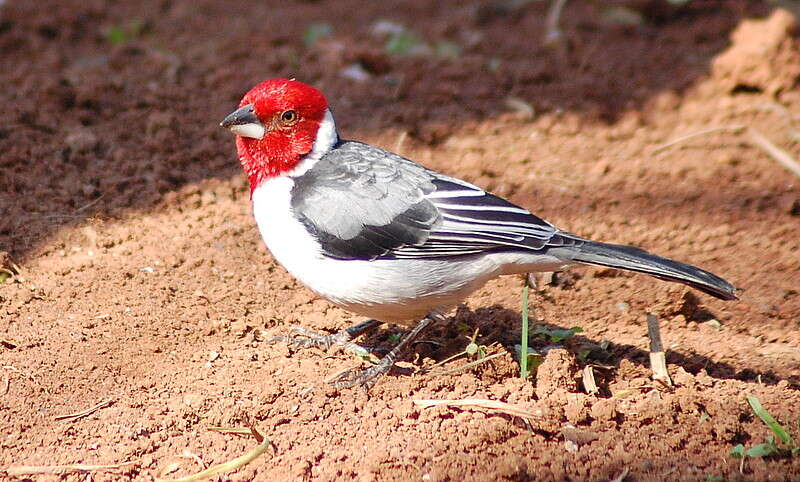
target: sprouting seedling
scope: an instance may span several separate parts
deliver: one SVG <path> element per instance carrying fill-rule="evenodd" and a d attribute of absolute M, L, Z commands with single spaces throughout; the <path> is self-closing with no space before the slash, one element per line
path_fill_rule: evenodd
<path fill-rule="evenodd" d="M 527 379 L 535 375 L 538 368 L 544 360 L 542 355 L 528 346 L 530 329 L 529 324 L 530 312 L 529 297 L 530 279 L 526 277 L 523 287 L 522 296 L 522 307 L 521 312 L 522 320 L 520 344 L 514 346 L 520 365 L 520 378 Z"/>
<path fill-rule="evenodd" d="M 486 357 L 487 349 L 486 345 L 480 345 L 476 343 L 477 338 L 480 330 L 476 328 L 471 338 L 470 337 L 470 342 L 467 346 L 464 351 L 468 355 L 475 357 L 477 354 L 477 358 L 482 358 Z"/>
<path fill-rule="evenodd" d="M 467 355 L 475 357 L 477 355 L 478 360 L 486 357 L 487 349 L 486 345 L 479 345 L 476 341 L 480 330 L 476 328 L 472 336 L 468 337 L 470 343 L 466 346 L 464 350 L 449 357 L 437 363 L 430 368 L 434 368 L 446 364 L 446 363 L 462 356 Z"/>
<path fill-rule="evenodd" d="M 465 349 L 435 364 L 425 371 L 430 371 L 447 363 L 455 359 L 466 355 L 475 358 L 473 361 L 459 367 L 443 371 L 429 374 L 435 376 L 447 374 L 466 369 L 488 361 L 502 355 L 502 353 L 495 353 L 488 356 L 488 346 L 477 343 L 477 338 L 480 330 L 476 328 L 472 336 L 468 338 L 470 342 Z"/>
<path fill-rule="evenodd" d="M 404 31 L 393 35 L 388 38 L 385 44 L 384 48 L 389 54 L 402 56 L 405 55 L 410 55 L 423 46 L 424 44 L 417 36 L 409 32 Z"/>
<path fill-rule="evenodd" d="M 307 27 L 303 34 L 303 39 L 304 45 L 308 48 L 312 47 L 321 39 L 330 36 L 333 32 L 333 28 L 330 24 L 324 23 L 313 23 Z"/>
<path fill-rule="evenodd" d="M 772 430 L 773 434 L 766 437 L 764 442 L 745 449 L 744 444 L 738 444 L 730 451 L 730 455 L 741 459 L 741 465 L 742 467 L 747 456 L 751 458 L 777 456 L 797 456 L 800 452 L 800 446 L 796 443 L 783 426 L 779 424 L 765 408 L 761 404 L 757 397 L 748 396 L 747 400 L 754 413 Z M 776 444 L 776 438 L 780 442 Z"/>
<path fill-rule="evenodd" d="M 147 26 L 143 21 L 136 19 L 129 22 L 125 25 L 116 25 L 109 28 L 105 36 L 107 41 L 111 44 L 117 46 L 123 45 L 141 36 L 145 31 Z"/>
<path fill-rule="evenodd" d="M 108 42 L 114 45 L 121 45 L 127 42 L 127 35 L 123 27 L 115 26 L 110 28 L 106 36 Z"/>
<path fill-rule="evenodd" d="M 529 337 L 529 282 L 526 277 L 523 287 L 522 296 L 522 306 L 521 313 L 522 317 L 521 336 L 521 340 L 519 352 L 520 368 L 520 377 L 524 379 L 528 378 L 530 374 L 528 365 L 529 359 L 528 358 L 529 351 L 528 347 Z"/>

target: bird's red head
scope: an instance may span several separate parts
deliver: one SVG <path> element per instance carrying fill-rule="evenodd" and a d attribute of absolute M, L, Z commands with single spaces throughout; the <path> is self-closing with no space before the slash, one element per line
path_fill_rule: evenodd
<path fill-rule="evenodd" d="M 325 117 L 328 106 L 326 99 L 320 91 L 299 81 L 278 78 L 264 81 L 252 88 L 242 99 L 237 110 L 228 116 L 220 125 L 228 128 L 237 135 L 236 142 L 238 154 L 243 167 L 250 181 L 251 192 L 264 180 L 290 172 L 313 149 L 321 124 Z"/>

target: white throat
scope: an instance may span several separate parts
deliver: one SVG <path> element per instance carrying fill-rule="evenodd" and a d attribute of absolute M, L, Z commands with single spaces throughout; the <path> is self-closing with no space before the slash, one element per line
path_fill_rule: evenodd
<path fill-rule="evenodd" d="M 324 116 L 321 122 L 311 151 L 303 157 L 299 164 L 290 172 L 287 175 L 291 177 L 295 177 L 303 174 L 313 167 L 315 163 L 337 143 L 339 139 L 334 120 L 330 109 L 326 109 Z"/>

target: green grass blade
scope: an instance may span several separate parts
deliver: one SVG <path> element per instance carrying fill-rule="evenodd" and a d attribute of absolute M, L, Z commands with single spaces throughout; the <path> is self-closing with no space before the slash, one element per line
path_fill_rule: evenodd
<path fill-rule="evenodd" d="M 773 432 L 784 444 L 795 446 L 794 441 L 784 428 L 775 420 L 767 410 L 762 407 L 758 398 L 748 395 L 747 400 L 753 411 Z"/>
<path fill-rule="evenodd" d="M 522 298 L 522 304 L 521 313 L 522 317 L 520 357 L 520 377 L 526 380 L 529 374 L 528 367 L 528 353 L 529 305 L 529 287 L 526 279 L 523 287 Z"/>

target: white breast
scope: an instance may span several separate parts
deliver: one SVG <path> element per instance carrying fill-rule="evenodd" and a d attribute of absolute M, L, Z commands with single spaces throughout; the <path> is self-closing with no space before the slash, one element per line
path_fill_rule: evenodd
<path fill-rule="evenodd" d="M 276 260 L 300 281 L 317 294 L 352 312 L 388 322 L 417 321 L 434 309 L 447 309 L 456 304 L 490 279 L 502 273 L 500 267 L 492 257 L 482 256 L 465 257 L 458 261 L 439 259 L 401 259 L 368 261 L 331 259 L 322 255 L 320 245 L 291 213 L 290 194 L 294 181 L 289 177 L 277 177 L 263 182 L 253 193 L 254 215 L 264 241 Z"/>
<path fill-rule="evenodd" d="M 254 215 L 262 237 L 275 259 L 300 281 L 314 292 L 348 311 L 387 322 L 397 323 L 418 321 L 433 310 L 445 310 L 457 304 L 489 280 L 501 275 L 539 271 L 555 271 L 569 264 L 562 260 L 532 252 L 499 253 L 479 254 L 454 258 L 362 260 L 341 260 L 325 257 L 318 242 L 294 216 L 291 207 L 291 192 L 294 182 L 291 177 L 281 176 L 264 181 L 253 193 Z"/>

